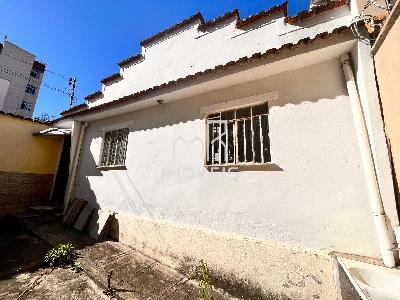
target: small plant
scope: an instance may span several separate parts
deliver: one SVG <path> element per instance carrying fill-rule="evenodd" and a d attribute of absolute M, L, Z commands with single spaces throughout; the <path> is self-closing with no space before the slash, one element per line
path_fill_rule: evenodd
<path fill-rule="evenodd" d="M 199 285 L 200 289 L 200 300 L 213 300 L 212 287 L 211 281 L 210 278 L 210 273 L 206 263 L 202 260 L 201 259 L 198 269 L 198 273 L 200 281 Z"/>
<path fill-rule="evenodd" d="M 80 264 L 75 261 L 76 257 L 75 251 L 75 247 L 70 243 L 66 243 L 64 244 L 60 244 L 58 245 L 54 248 L 47 252 L 47 253 L 44 259 L 44 262 L 52 267 L 60 267 L 71 266 L 71 268 L 75 271 L 80 268 L 81 270 Z"/>
<path fill-rule="evenodd" d="M 80 262 L 77 262 L 76 260 L 71 264 L 70 269 L 76 273 L 78 273 L 84 269 L 81 266 Z"/>

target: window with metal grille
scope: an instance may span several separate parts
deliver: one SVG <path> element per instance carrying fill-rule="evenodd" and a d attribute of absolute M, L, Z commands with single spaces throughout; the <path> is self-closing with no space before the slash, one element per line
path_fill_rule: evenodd
<path fill-rule="evenodd" d="M 40 73 L 40 71 L 36 69 L 32 69 L 30 73 L 30 76 L 34 78 L 38 78 Z"/>
<path fill-rule="evenodd" d="M 25 92 L 30 94 L 35 95 L 36 89 L 36 87 L 32 85 L 28 84 L 27 84 Z"/>
<path fill-rule="evenodd" d="M 103 146 L 102 153 L 101 162 L 101 166 L 124 166 L 125 164 L 126 154 L 128 141 L 129 129 L 127 128 L 106 132 L 104 136 Z"/>
<path fill-rule="evenodd" d="M 268 116 L 268 102 L 260 104 L 216 113 L 208 114 L 206 120 L 206 148 L 207 152 L 206 161 L 207 165 L 247 164 L 259 164 L 271 162 Z"/>
<path fill-rule="evenodd" d="M 32 104 L 31 102 L 23 101 L 22 101 L 20 105 L 20 109 L 22 110 L 31 111 L 32 109 Z"/>

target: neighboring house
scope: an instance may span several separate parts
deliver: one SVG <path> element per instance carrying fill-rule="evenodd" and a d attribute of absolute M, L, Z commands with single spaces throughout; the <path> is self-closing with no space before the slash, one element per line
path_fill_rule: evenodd
<path fill-rule="evenodd" d="M 400 3 L 399 0 L 386 20 L 385 24 L 378 37 L 372 49 L 372 53 L 375 60 L 376 72 L 385 124 L 385 129 L 391 148 L 393 166 L 398 207 L 400 207 L 400 189 L 399 185 L 400 179 L 400 136 L 399 132 L 400 126 L 400 86 L 397 81 L 400 77 L 400 60 L 398 59 L 400 46 Z"/>
<path fill-rule="evenodd" d="M 5 40 L 2 45 L 0 42 L 0 111 L 2 111 L 27 118 L 31 118 L 34 110 L 41 85 L 45 69 L 45 65 L 41 62 L 36 61 L 34 55 L 19 47 Z"/>
<path fill-rule="evenodd" d="M 10 213 L 18 212 L 35 205 L 47 205 L 52 204 L 50 200 L 60 157 L 60 152 L 62 147 L 63 141 L 61 137 L 54 136 L 50 138 L 35 136 L 32 134 L 51 128 L 48 124 L 1 112 L 0 113 L 0 194 L 0 217 Z"/>
<path fill-rule="evenodd" d="M 356 0 L 349 8 L 348 1 L 335 1 L 289 17 L 286 3 L 242 20 L 236 10 L 208 22 L 197 14 L 141 42 L 142 52 L 121 62 L 119 72 L 102 80 L 102 89 L 86 97 L 87 103 L 62 113 L 62 118 L 54 125 L 72 127 L 70 176 L 65 198 L 66 206 L 76 197 L 88 200 L 91 206 L 110 209 L 117 213 L 112 236 L 137 248 L 180 259 L 183 264 L 203 258 L 215 272 L 236 282 L 245 282 L 265 291 L 284 292 L 296 299 L 335 299 L 331 252 L 382 258 L 387 266 L 394 267 L 394 255 L 389 249 L 395 241 L 393 233 L 399 224 L 389 160 L 369 46 L 356 39 L 350 28 L 351 21 L 358 12 Z"/>

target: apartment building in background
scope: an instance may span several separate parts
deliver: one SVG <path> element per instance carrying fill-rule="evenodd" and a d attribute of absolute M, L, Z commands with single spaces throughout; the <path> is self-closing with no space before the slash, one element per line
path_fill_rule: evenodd
<path fill-rule="evenodd" d="M 35 59 L 35 55 L 5 40 L 0 46 L 0 111 L 17 115 L 27 118 L 31 118 L 34 110 L 45 70 L 45 64 L 36 60 Z"/>

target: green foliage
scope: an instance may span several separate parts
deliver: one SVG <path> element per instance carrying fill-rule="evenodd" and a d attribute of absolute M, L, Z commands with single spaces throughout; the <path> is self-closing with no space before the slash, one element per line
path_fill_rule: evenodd
<path fill-rule="evenodd" d="M 70 269 L 76 273 L 78 273 L 84 269 L 81 266 L 80 262 L 77 262 L 76 260 L 71 264 Z"/>
<path fill-rule="evenodd" d="M 54 248 L 47 252 L 47 253 L 44 259 L 44 262 L 52 267 L 63 267 L 68 266 L 75 267 L 75 270 L 78 263 L 75 262 L 76 256 L 75 251 L 75 247 L 70 243 L 66 243 L 64 244 L 60 244 L 58 245 Z M 80 268 L 80 265 L 77 266 Z"/>
<path fill-rule="evenodd" d="M 33 118 L 34 120 L 46 123 L 50 123 L 51 122 L 55 119 L 56 119 L 56 116 L 52 115 L 51 116 L 47 113 L 43 113 L 38 116 Z"/>
<path fill-rule="evenodd" d="M 211 281 L 210 278 L 210 273 L 206 263 L 202 260 L 201 259 L 198 269 L 198 273 L 200 281 L 199 285 L 200 289 L 200 300 L 213 300 L 212 287 Z"/>

